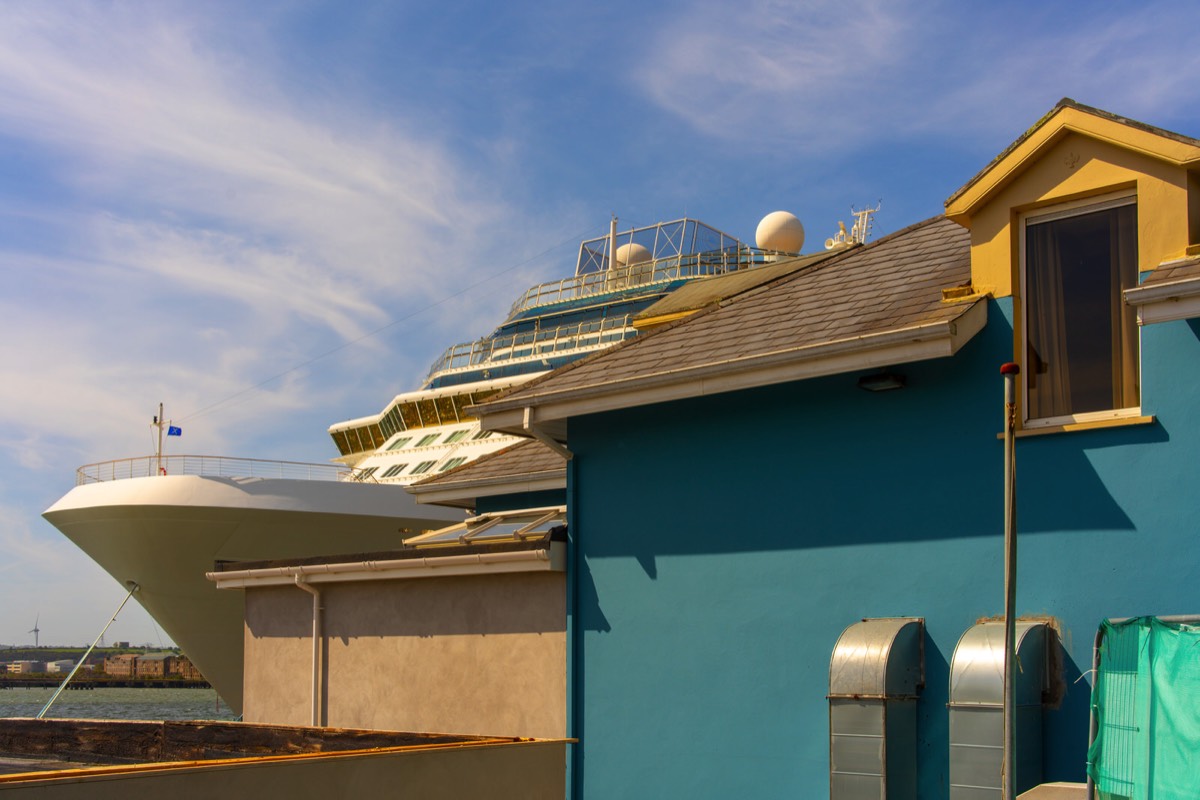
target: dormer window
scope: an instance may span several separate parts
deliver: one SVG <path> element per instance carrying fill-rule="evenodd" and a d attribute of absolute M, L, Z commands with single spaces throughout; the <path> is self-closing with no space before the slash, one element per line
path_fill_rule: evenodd
<path fill-rule="evenodd" d="M 1133 195 L 1031 212 L 1023 217 L 1024 370 L 1026 427 L 1049 426 L 1139 413 L 1139 337 L 1135 310 L 1124 303 L 1122 291 L 1138 284 L 1137 204 Z"/>

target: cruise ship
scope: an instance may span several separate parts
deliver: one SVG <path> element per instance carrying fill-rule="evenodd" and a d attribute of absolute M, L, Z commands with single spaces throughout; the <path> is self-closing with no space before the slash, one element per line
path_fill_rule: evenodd
<path fill-rule="evenodd" d="M 634 316 L 685 284 L 767 264 L 798 253 L 803 243 L 803 226 L 787 212 L 773 212 L 758 227 L 756 248 L 701 222 L 687 218 L 618 232 L 615 219 L 606 235 L 582 242 L 572 277 L 532 287 L 517 299 L 504 322 L 485 338 L 451 347 L 434 363 L 420 389 L 395 396 L 379 413 L 335 424 L 328 429 L 339 454 L 326 465 L 208 456 L 154 455 L 86 465 L 77 471 L 75 487 L 44 513 L 44 517 L 123 585 L 139 587 L 134 595 L 197 666 L 231 708 L 240 713 L 242 705 L 243 605 L 240 593 L 218 591 L 203 575 L 218 561 L 268 560 L 397 549 L 404 537 L 462 520 L 463 510 L 418 505 L 403 486 L 455 468 L 514 443 L 515 437 L 482 431 L 469 408 L 497 392 L 636 335 Z"/>

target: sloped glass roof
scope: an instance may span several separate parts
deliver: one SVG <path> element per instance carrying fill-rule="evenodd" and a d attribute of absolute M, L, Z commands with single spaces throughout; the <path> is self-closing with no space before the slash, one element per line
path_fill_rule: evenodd
<path fill-rule="evenodd" d="M 550 507 L 491 513 L 472 518 L 441 529 L 405 539 L 403 544 L 418 547 L 426 547 L 471 544 L 484 542 L 537 540 L 548 537 L 552 529 L 566 524 L 566 506 Z"/>

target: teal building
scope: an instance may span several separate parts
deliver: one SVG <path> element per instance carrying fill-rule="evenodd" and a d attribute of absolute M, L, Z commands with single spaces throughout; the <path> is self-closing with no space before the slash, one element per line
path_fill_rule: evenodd
<path fill-rule="evenodd" d="M 1200 502 L 1195 486 L 1200 430 L 1200 142 L 1065 100 L 947 201 L 946 213 L 868 244 L 840 250 L 664 323 L 616 347 L 558 370 L 478 406 L 484 427 L 543 439 L 562 453 L 539 472 L 561 482 L 522 483 L 536 499 L 565 497 L 569 518 L 567 589 L 567 735 L 575 737 L 568 778 L 571 797 L 999 797 L 996 742 L 1002 651 L 995 634 L 1003 607 L 1003 363 L 1019 363 L 1016 435 L 1020 654 L 1017 789 L 1057 781 L 1096 783 L 1111 796 L 1145 796 L 1146 779 L 1090 745 L 1094 645 L 1104 619 L 1200 614 L 1200 559 L 1193 538 Z M 1176 734 L 1155 763 L 1165 777 L 1179 758 L 1200 758 L 1200 742 Z M 1120 704 L 1115 694 L 1096 725 L 1112 743 Z M 1178 670 L 1153 675 L 1131 668 L 1129 681 L 1172 680 Z M 1181 797 L 1164 784 L 1154 797 Z"/>

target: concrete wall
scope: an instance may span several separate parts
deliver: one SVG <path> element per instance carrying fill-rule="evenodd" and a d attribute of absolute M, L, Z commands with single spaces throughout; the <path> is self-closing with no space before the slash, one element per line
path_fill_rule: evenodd
<path fill-rule="evenodd" d="M 323 724 L 340 727 L 560 738 L 565 730 L 565 619 L 563 573 L 525 573 L 330 584 L 320 584 L 325 610 Z M 308 724 L 311 718 L 311 596 L 297 588 L 287 587 L 246 590 L 245 720 L 253 723 Z"/>
<path fill-rule="evenodd" d="M 581 738 L 571 769 L 577 797 L 820 797 L 828 794 L 828 667 L 836 640 L 845 627 L 865 616 L 924 616 L 926 685 L 918 704 L 918 793 L 924 799 L 948 797 L 948 664 L 958 639 L 977 619 L 1003 611 L 1002 384 L 997 368 L 1012 357 L 1011 300 L 993 301 L 986 328 L 954 358 L 898 367 L 908 378 L 907 389 L 877 394 L 860 391 L 850 375 L 571 419 L 569 497 L 573 543 L 571 735 Z M 1177 322 L 1146 327 L 1142 344 L 1143 408 L 1156 424 L 1018 439 L 1019 614 L 1050 614 L 1062 624 L 1064 696 L 1060 707 L 1044 714 L 1044 779 L 1083 781 L 1088 720 L 1091 642 L 1102 617 L 1200 612 L 1200 566 L 1192 532 L 1200 511 L 1200 495 L 1193 486 L 1200 445 L 1200 323 Z"/>
<path fill-rule="evenodd" d="M 471 797 L 523 800 L 563 798 L 565 746 L 562 742 L 519 743 L 463 745 L 439 749 L 417 748 L 376 752 L 238 760 L 208 764 L 156 765 L 23 776 L 0 777 L 0 791 L 13 800 L 127 800 L 132 797 L 168 797 L 174 800 L 259 800 L 284 797 L 290 800 L 371 797 L 456 800 Z"/>

